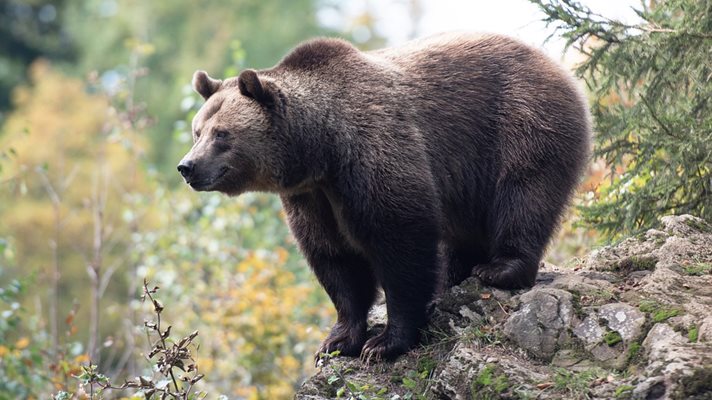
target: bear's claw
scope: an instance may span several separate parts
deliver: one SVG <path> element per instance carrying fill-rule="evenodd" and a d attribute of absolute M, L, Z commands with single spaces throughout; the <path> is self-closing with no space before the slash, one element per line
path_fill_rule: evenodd
<path fill-rule="evenodd" d="M 328 337 L 322 343 L 318 351 L 315 355 L 315 367 L 324 353 L 329 354 L 338 351 L 340 356 L 356 356 L 360 354 L 366 340 L 366 331 L 365 326 L 348 326 L 338 322 L 332 329 Z"/>
<path fill-rule="evenodd" d="M 377 362 L 383 360 L 392 360 L 408 351 L 418 341 L 406 339 L 412 335 L 399 335 L 392 329 L 387 326 L 385 330 L 377 336 L 373 337 L 366 341 L 361 352 L 360 358 L 364 363 L 369 364 L 372 362 Z"/>

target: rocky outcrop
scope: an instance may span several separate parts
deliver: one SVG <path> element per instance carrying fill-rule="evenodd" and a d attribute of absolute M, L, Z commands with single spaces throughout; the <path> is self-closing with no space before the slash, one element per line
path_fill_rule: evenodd
<path fill-rule="evenodd" d="M 338 357 L 326 360 L 317 374 L 305 382 L 297 394 L 296 399 L 358 398 L 363 399 L 589 399 L 712 399 L 712 224 L 685 214 L 662 218 L 662 230 L 650 230 L 644 234 L 598 250 L 567 268 L 544 264 L 535 287 L 528 291 L 508 292 L 482 286 L 472 278 L 453 288 L 437 301 L 422 346 L 391 363 L 364 364 L 360 360 Z M 383 326 L 383 305 L 372 312 L 373 331 Z"/>

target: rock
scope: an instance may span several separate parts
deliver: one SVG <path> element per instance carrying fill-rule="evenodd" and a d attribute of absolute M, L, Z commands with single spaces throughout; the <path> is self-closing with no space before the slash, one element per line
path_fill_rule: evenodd
<path fill-rule="evenodd" d="M 590 315 L 585 318 L 582 323 L 578 324 L 573 330 L 573 333 L 579 338 L 589 347 L 600 343 L 606 332 L 599 324 L 597 317 L 594 312 L 594 315 Z"/>
<path fill-rule="evenodd" d="M 628 359 L 628 352 L 631 346 L 641 335 L 646 320 L 645 315 L 636 308 L 628 304 L 622 303 L 608 303 L 595 310 L 591 310 L 584 320 L 573 328 L 574 335 L 582 341 L 585 349 L 589 351 L 594 359 L 600 365 L 607 368 L 620 369 L 624 367 Z"/>
<path fill-rule="evenodd" d="M 694 383 L 700 387 L 712 389 L 712 360 L 712 343 L 691 343 L 666 323 L 658 323 L 651 329 L 643 342 L 643 346 L 647 353 L 647 363 L 645 367 L 645 373 L 649 376 L 663 376 L 666 396 L 675 397 L 685 394 L 684 398 L 690 398 L 696 395 L 695 391 L 690 391 L 689 385 Z M 707 391 L 708 396 L 712 391 Z"/>
<path fill-rule="evenodd" d="M 387 320 L 387 312 L 386 308 L 385 301 L 381 301 L 375 304 L 369 312 L 368 317 L 368 323 L 372 328 L 377 327 L 385 327 Z"/>
<path fill-rule="evenodd" d="M 534 289 L 520 296 L 520 309 L 510 316 L 504 324 L 504 334 L 522 348 L 527 350 L 536 357 L 545 360 L 550 360 L 557 350 L 557 344 L 562 340 L 562 336 L 570 326 L 573 310 L 571 293 L 563 290 L 547 288 L 543 289 Z"/>
<path fill-rule="evenodd" d="M 454 350 L 439 374 L 432 379 L 432 393 L 436 398 L 449 399 L 498 398 L 517 398 L 518 394 L 536 392 L 536 384 L 547 379 L 546 374 L 539 372 L 541 368 L 529 363 L 522 363 L 518 360 L 508 357 L 497 359 L 497 363 L 488 361 L 480 350 L 466 345 L 458 345 Z"/>
<path fill-rule="evenodd" d="M 312 377 L 306 381 L 296 395 L 296 399 L 311 400 L 333 399 L 348 385 L 355 390 L 354 398 L 503 399 L 514 398 L 562 399 L 574 398 L 609 399 L 712 399 L 712 224 L 690 216 L 662 217 L 662 228 L 595 251 L 578 263 L 575 271 L 545 263 L 533 289 L 513 292 L 484 287 L 473 277 L 443 294 L 435 303 L 422 346 L 392 362 L 366 365 L 357 359 L 338 357 L 328 362 Z M 370 334 L 377 332 L 386 322 L 385 307 L 380 303 L 369 316 Z"/>
<path fill-rule="evenodd" d="M 704 318 L 699 326 L 698 331 L 698 341 L 703 342 L 712 342 L 712 315 Z"/>
<path fill-rule="evenodd" d="M 655 400 L 664 398 L 667 388 L 663 377 L 659 376 L 648 378 L 639 383 L 632 391 L 632 398 L 638 400 Z"/>
<path fill-rule="evenodd" d="M 615 360 L 620 356 L 622 352 L 604 343 L 602 343 L 595 346 L 591 351 L 592 356 L 594 357 L 596 361 L 603 362 L 604 364 L 610 361 Z"/>
<path fill-rule="evenodd" d="M 645 315 L 636 308 L 628 304 L 622 303 L 613 303 L 601 306 L 598 312 L 599 317 L 606 320 L 608 328 L 612 331 L 618 332 L 624 341 L 631 341 L 637 339 L 641 334 L 643 326 L 645 322 Z"/>
<path fill-rule="evenodd" d="M 570 349 L 564 349 L 557 352 L 554 356 L 550 364 L 557 367 L 566 368 L 573 367 L 582 361 L 582 355 L 577 351 Z"/>
<path fill-rule="evenodd" d="M 663 323 L 660 323 L 653 326 L 653 327 L 649 332 L 642 344 L 644 348 L 648 351 L 649 355 L 652 359 L 659 359 L 665 356 L 663 355 L 676 345 L 683 342 L 683 338 L 668 325 Z"/>

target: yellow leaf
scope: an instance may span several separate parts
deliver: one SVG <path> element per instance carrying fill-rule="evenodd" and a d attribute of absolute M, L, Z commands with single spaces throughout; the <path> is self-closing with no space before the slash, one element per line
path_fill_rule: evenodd
<path fill-rule="evenodd" d="M 278 261 L 281 265 L 282 264 L 285 262 L 289 255 L 288 251 L 283 248 L 279 247 L 280 248 L 277 248 L 276 252 L 278 256 Z"/>
<path fill-rule="evenodd" d="M 89 362 L 89 356 L 86 354 L 83 354 L 76 356 L 74 360 L 76 364 L 81 364 Z"/>
<path fill-rule="evenodd" d="M 15 347 L 18 349 L 23 349 L 27 347 L 29 345 L 30 341 L 27 337 L 22 337 L 15 343 Z"/>

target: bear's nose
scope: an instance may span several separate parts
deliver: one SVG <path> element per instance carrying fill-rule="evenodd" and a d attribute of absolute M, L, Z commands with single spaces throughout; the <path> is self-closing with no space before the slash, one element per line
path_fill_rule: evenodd
<path fill-rule="evenodd" d="M 194 170 L 194 166 L 195 166 L 194 162 L 191 160 L 181 160 L 181 161 L 177 167 L 178 170 L 182 176 L 186 179 L 190 178 Z"/>

